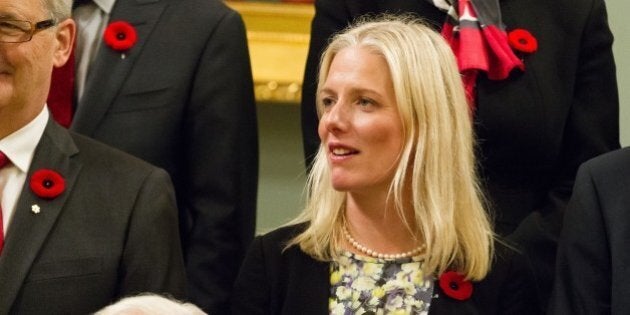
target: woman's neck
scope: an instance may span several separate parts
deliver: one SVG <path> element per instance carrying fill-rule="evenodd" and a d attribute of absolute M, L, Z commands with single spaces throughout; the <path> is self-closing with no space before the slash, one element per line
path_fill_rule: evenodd
<path fill-rule="evenodd" d="M 406 227 L 404 222 L 394 205 L 393 198 L 387 198 L 387 194 L 379 196 L 375 194 L 369 196 L 363 195 L 359 196 L 349 193 L 347 197 L 345 210 L 346 226 L 352 238 L 362 245 L 373 250 L 383 253 L 397 253 L 406 252 L 417 247 L 423 243 L 417 238 L 418 232 L 416 228 L 415 219 L 413 215 L 413 211 L 411 207 L 405 207 L 405 218 L 411 229 L 411 231 Z M 350 244 L 346 244 L 346 249 L 356 252 Z"/>

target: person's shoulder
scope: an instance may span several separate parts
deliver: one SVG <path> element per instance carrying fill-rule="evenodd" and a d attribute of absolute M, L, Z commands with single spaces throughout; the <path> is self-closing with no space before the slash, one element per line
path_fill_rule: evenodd
<path fill-rule="evenodd" d="M 602 154 L 587 161 L 581 166 L 583 167 L 602 172 L 609 171 L 616 171 L 620 169 L 630 169 L 630 147 L 620 149 L 616 150 Z"/>
<path fill-rule="evenodd" d="M 103 168 L 112 173 L 119 173 L 136 176 L 139 174 L 147 174 L 162 170 L 157 167 L 139 158 L 103 143 L 88 137 L 74 132 L 69 132 L 72 138 L 79 151 L 79 155 L 84 164 L 92 168 Z"/>
<path fill-rule="evenodd" d="M 298 245 L 294 245 L 288 246 L 295 237 L 305 230 L 309 223 L 302 223 L 300 224 L 286 225 L 257 236 L 254 241 L 268 257 L 272 256 L 276 258 L 285 257 L 283 258 L 301 256 L 304 254 Z"/>
<path fill-rule="evenodd" d="M 262 242 L 270 244 L 276 244 L 284 247 L 288 242 L 306 229 L 308 223 L 302 223 L 300 224 L 296 224 L 283 226 L 270 231 L 259 236 L 258 237 Z"/>
<path fill-rule="evenodd" d="M 327 263 L 316 259 L 302 250 L 299 244 L 292 244 L 292 240 L 308 227 L 308 222 L 299 224 L 283 226 L 267 233 L 257 236 L 254 242 L 253 247 L 264 260 L 270 274 L 283 274 L 289 270 L 293 271 L 306 269 L 311 270 L 321 270 L 322 266 L 326 266 Z"/>
<path fill-rule="evenodd" d="M 599 198 L 608 198 L 613 197 L 624 189 L 623 188 L 630 184 L 630 147 L 606 153 L 591 159 L 583 163 L 578 170 L 576 177 L 576 183 L 574 189 L 578 189 L 581 187 L 598 187 L 599 194 Z M 574 198 L 578 198 L 584 195 L 574 194 Z"/>
<path fill-rule="evenodd" d="M 173 2 L 179 2 L 179 5 L 174 6 L 177 8 L 188 11 L 190 14 L 187 18 L 198 18 L 202 17 L 211 18 L 221 18 L 227 15 L 239 15 L 239 13 L 226 4 L 223 0 L 170 0 Z"/>
<path fill-rule="evenodd" d="M 173 17 L 168 19 L 162 19 L 162 23 L 167 23 L 176 27 L 181 27 L 180 23 L 186 23 L 189 29 L 193 29 L 192 34 L 187 34 L 187 40 L 194 43 L 204 39 L 211 42 L 217 38 L 230 38 L 226 35 L 235 35 L 233 28 L 242 29 L 244 23 L 241 14 L 221 0 L 166 0 L 171 2 L 168 11 L 163 15 Z M 242 36 L 246 36 L 243 30 Z M 240 30 L 236 33 L 240 34 Z"/>

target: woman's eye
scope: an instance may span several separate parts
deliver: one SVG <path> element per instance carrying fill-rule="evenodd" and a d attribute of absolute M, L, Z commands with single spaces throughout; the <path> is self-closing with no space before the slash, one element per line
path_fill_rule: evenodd
<path fill-rule="evenodd" d="M 321 102 L 324 107 L 328 107 L 332 105 L 333 105 L 334 101 L 333 99 L 329 97 L 326 97 L 322 99 Z"/>
<path fill-rule="evenodd" d="M 366 98 L 360 98 L 358 101 L 358 105 L 363 106 L 361 107 L 366 107 L 372 105 L 373 105 L 374 102 L 370 99 Z"/>

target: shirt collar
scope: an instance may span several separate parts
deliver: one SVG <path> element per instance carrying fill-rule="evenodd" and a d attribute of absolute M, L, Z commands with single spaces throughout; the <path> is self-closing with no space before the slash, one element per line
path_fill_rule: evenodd
<path fill-rule="evenodd" d="M 110 14 L 114 5 L 116 1 L 117 0 L 93 0 L 94 3 L 103 11 L 108 15 Z"/>
<path fill-rule="evenodd" d="M 0 149 L 19 170 L 26 173 L 30 166 L 36 148 L 42 136 L 49 118 L 49 113 L 46 105 L 42 110 L 33 120 L 23 127 L 2 139 L 0 139 Z"/>

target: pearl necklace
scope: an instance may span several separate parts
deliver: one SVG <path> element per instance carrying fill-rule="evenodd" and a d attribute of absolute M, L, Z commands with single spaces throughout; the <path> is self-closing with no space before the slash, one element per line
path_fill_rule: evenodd
<path fill-rule="evenodd" d="M 362 253 L 375 258 L 390 260 L 412 257 L 417 255 L 423 251 L 426 245 L 421 245 L 410 251 L 394 254 L 384 254 L 368 248 L 361 244 L 356 241 L 350 234 L 346 226 L 343 226 L 344 235 L 347 241 L 356 249 Z"/>

